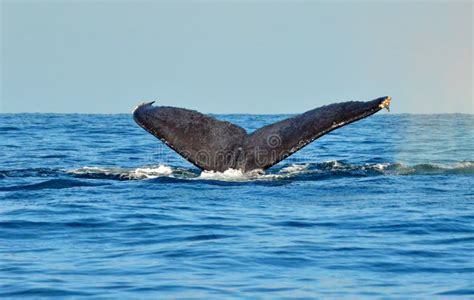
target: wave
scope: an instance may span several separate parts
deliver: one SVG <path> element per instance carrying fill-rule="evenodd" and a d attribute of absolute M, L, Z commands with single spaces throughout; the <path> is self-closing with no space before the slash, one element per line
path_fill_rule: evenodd
<path fill-rule="evenodd" d="M 173 174 L 174 169 L 168 166 L 162 165 L 154 167 L 148 167 L 128 169 L 126 168 L 119 168 L 111 167 L 113 168 L 101 167 L 91 167 L 87 166 L 77 169 L 66 171 L 66 172 L 75 176 L 76 177 L 88 178 L 105 179 L 128 180 L 151 179 L 163 176 L 169 176 Z"/>
<path fill-rule="evenodd" d="M 86 180 L 91 179 L 114 180 L 120 181 L 129 180 L 152 180 L 163 183 L 178 183 L 195 181 L 206 182 L 262 182 L 284 183 L 288 180 L 320 180 L 350 177 L 391 176 L 430 175 L 474 175 L 474 162 L 466 161 L 449 164 L 427 164 L 405 165 L 401 163 L 379 163 L 358 165 L 337 161 L 328 161 L 320 163 L 294 164 L 275 167 L 267 171 L 257 170 L 245 173 L 239 170 L 230 169 L 223 172 L 203 171 L 162 165 L 133 168 L 102 167 L 86 166 L 77 169 L 67 170 L 41 168 L 0 171 L 0 182 L 11 177 L 30 178 L 47 177 L 48 180 L 38 183 L 5 187 L 0 187 L 0 191 L 55 189 L 102 185 Z"/>
<path fill-rule="evenodd" d="M 31 191 L 47 189 L 62 189 L 76 187 L 85 187 L 96 186 L 107 185 L 105 184 L 100 184 L 80 181 L 76 180 L 64 179 L 53 179 L 42 182 L 33 184 L 22 185 L 18 185 L 6 187 L 0 187 L 0 191 Z"/>
<path fill-rule="evenodd" d="M 474 162 L 466 161 L 450 164 L 429 164 L 405 165 L 401 163 L 387 163 L 365 164 L 361 165 L 345 163 L 338 161 L 328 161 L 320 163 L 293 164 L 271 169 L 267 171 L 257 170 L 249 172 L 243 172 L 239 170 L 230 169 L 223 172 L 207 171 L 200 171 L 163 165 L 143 167 L 144 168 L 117 168 L 95 167 L 85 167 L 67 171 L 77 177 L 125 180 L 133 180 L 154 179 L 166 177 L 171 178 L 189 180 L 236 181 L 263 181 L 295 178 L 303 176 L 336 177 L 393 176 L 424 175 L 450 175 L 457 174 L 474 175 Z"/>
<path fill-rule="evenodd" d="M 465 161 L 448 164 L 425 164 L 407 165 L 400 163 L 378 163 L 372 164 L 356 165 L 335 161 L 327 161 L 329 162 L 314 164 L 310 164 L 310 169 L 333 172 L 345 172 L 354 174 L 377 175 L 437 175 L 460 174 L 474 174 L 474 162 L 469 161 Z"/>

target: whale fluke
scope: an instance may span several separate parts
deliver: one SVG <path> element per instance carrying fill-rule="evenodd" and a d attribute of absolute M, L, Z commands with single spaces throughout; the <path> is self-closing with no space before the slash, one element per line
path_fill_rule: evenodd
<path fill-rule="evenodd" d="M 133 112 L 134 119 L 140 126 L 158 138 L 175 151 L 196 166 L 202 169 L 222 172 L 230 168 L 248 171 L 259 169 L 265 170 L 291 155 L 316 139 L 336 129 L 371 115 L 384 108 L 388 109 L 392 97 L 382 97 L 371 101 L 365 102 L 354 101 L 332 104 L 314 109 L 306 112 L 263 127 L 249 134 L 241 127 L 192 110 L 163 106 L 152 106 L 153 102 L 141 104 Z"/>

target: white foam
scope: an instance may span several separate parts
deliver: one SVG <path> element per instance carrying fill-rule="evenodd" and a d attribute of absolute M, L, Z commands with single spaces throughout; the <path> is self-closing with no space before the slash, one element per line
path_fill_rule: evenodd
<path fill-rule="evenodd" d="M 168 176 L 172 174 L 173 172 L 172 168 L 168 166 L 162 165 L 160 165 L 156 168 L 138 168 L 132 171 L 130 175 L 134 176 L 137 178 L 144 178 L 142 177 L 150 178 L 154 178 L 162 176 Z"/>
<path fill-rule="evenodd" d="M 265 178 L 266 174 L 261 170 L 254 170 L 250 172 L 243 172 L 240 170 L 232 169 L 228 169 L 223 172 L 209 171 L 203 171 L 197 179 L 213 180 L 234 181 L 246 181 Z"/>
<path fill-rule="evenodd" d="M 465 161 L 448 164 L 425 164 L 409 166 L 399 163 L 382 163 L 359 165 L 346 164 L 333 160 L 318 164 L 294 164 L 283 167 L 276 173 L 268 173 L 261 170 L 256 170 L 248 172 L 242 172 L 241 170 L 229 169 L 223 172 L 207 171 L 202 171 L 199 175 L 194 171 L 187 169 L 171 167 L 165 165 L 149 166 L 134 168 L 96 167 L 86 166 L 81 168 L 67 171 L 69 173 L 98 178 L 110 176 L 114 178 L 136 180 L 151 179 L 161 177 L 170 177 L 188 180 L 209 180 L 242 182 L 253 181 L 261 181 L 278 180 L 296 177 L 301 174 L 322 173 L 329 173 L 333 171 L 345 171 L 349 172 L 368 171 L 375 171 L 385 175 L 431 174 L 436 173 L 451 172 L 474 173 L 474 162 L 470 161 Z"/>
<path fill-rule="evenodd" d="M 172 174 L 173 170 L 170 166 L 160 165 L 156 167 L 133 168 L 133 169 L 122 168 L 106 167 L 91 167 L 87 166 L 77 169 L 68 171 L 69 173 L 81 175 L 85 175 L 89 174 L 94 175 L 117 176 L 121 178 L 128 179 L 150 179 L 159 177 L 164 176 L 168 176 Z"/>
<path fill-rule="evenodd" d="M 461 161 L 463 162 L 459 162 L 451 164 L 448 165 L 447 168 L 457 169 L 470 168 L 474 167 L 474 163 L 470 161 Z"/>
<path fill-rule="evenodd" d="M 292 165 L 282 168 L 280 172 L 284 173 L 293 174 L 298 174 L 303 172 L 307 170 L 309 166 L 309 164 L 298 165 L 296 164 L 292 164 Z"/>
<path fill-rule="evenodd" d="M 334 168 L 339 168 L 343 166 L 339 161 L 335 160 L 333 160 L 329 161 L 323 162 L 330 165 Z"/>
<path fill-rule="evenodd" d="M 302 173 L 307 172 L 310 165 L 308 164 L 296 165 L 298 164 L 293 164 L 283 168 L 277 173 L 267 173 L 262 170 L 254 170 L 247 172 L 243 172 L 240 170 L 233 169 L 229 169 L 223 172 L 207 171 L 202 171 L 201 175 L 195 179 L 213 180 L 230 181 L 262 181 L 275 180 L 287 178 L 295 176 Z"/>
<path fill-rule="evenodd" d="M 388 163 L 377 163 L 375 164 L 370 164 L 366 165 L 363 169 L 370 168 L 382 171 L 386 170 L 392 164 Z"/>

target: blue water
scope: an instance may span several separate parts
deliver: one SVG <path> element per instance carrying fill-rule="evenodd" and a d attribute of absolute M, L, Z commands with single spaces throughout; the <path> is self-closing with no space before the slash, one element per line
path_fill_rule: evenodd
<path fill-rule="evenodd" d="M 401 115 L 381 113 L 330 133 L 264 173 L 243 174 L 231 171 L 223 173 L 201 172 L 136 125 L 130 115 L 0 114 L 0 297 L 42 297 L 55 296 L 123 298 L 203 297 L 222 298 L 234 297 L 261 298 L 290 297 L 355 298 L 381 296 L 399 298 L 440 296 L 474 297 L 474 115 Z M 220 117 L 252 130 L 285 116 L 226 115 Z"/>

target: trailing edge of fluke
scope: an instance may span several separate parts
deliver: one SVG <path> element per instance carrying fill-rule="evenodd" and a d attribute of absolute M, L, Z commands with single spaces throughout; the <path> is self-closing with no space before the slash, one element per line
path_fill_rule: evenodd
<path fill-rule="evenodd" d="M 336 129 L 369 116 L 384 108 L 389 109 L 391 97 L 387 96 L 378 98 L 368 102 L 353 101 L 326 105 L 263 127 L 249 134 L 241 127 L 192 110 L 163 106 L 153 106 L 153 102 L 145 103 L 136 107 L 133 112 L 134 119 L 140 126 L 163 142 L 194 165 L 202 169 L 222 172 L 228 169 L 239 169 L 245 172 L 258 169 L 265 170 L 291 155 L 318 138 Z"/>

